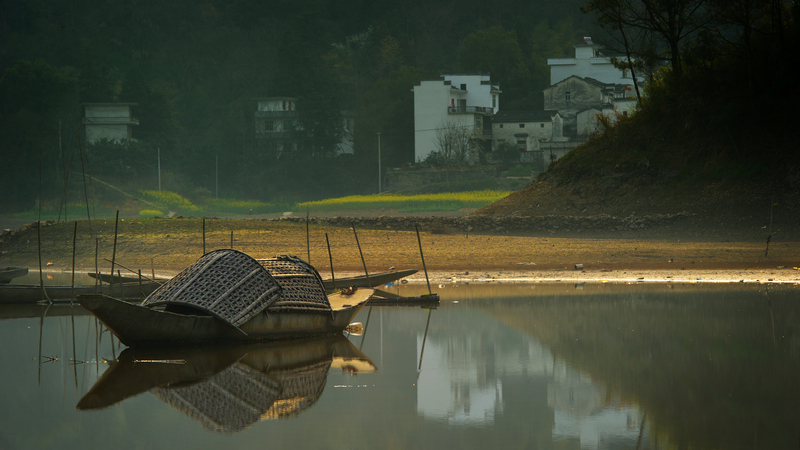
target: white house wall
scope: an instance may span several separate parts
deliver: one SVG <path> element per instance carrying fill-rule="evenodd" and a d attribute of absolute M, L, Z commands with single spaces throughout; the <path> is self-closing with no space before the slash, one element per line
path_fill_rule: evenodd
<path fill-rule="evenodd" d="M 431 152 L 439 150 L 436 146 L 436 130 L 448 122 L 463 126 L 467 125 L 467 120 L 474 128 L 474 114 L 448 114 L 448 108 L 451 104 L 451 100 L 455 99 L 457 104 L 459 99 L 465 98 L 467 94 L 462 91 L 453 89 L 440 80 L 421 81 L 419 85 L 414 86 L 415 157 L 416 161 L 424 160 Z"/>
<path fill-rule="evenodd" d="M 499 110 L 499 95 L 492 93 L 492 88 L 489 75 L 444 75 L 444 79 L 451 82 L 452 86 L 458 88 L 463 84 L 467 86 L 466 98 L 468 106 L 477 106 L 481 107 L 494 108 L 494 114 Z M 495 102 L 493 107 L 492 95 L 495 95 Z M 482 80 L 489 84 L 481 84 Z"/>
<path fill-rule="evenodd" d="M 553 126 L 552 122 L 537 122 L 507 123 L 494 123 L 492 131 L 494 142 L 494 148 L 503 143 L 509 143 L 517 148 L 517 140 L 524 138 L 518 135 L 525 134 L 526 148 L 529 152 L 540 148 L 540 142 L 544 140 L 549 141 L 553 139 Z"/>
<path fill-rule="evenodd" d="M 83 123 L 85 127 L 85 137 L 87 142 L 92 143 L 105 139 L 112 141 L 120 142 L 128 139 L 132 139 L 131 126 L 138 125 L 138 120 L 132 118 L 131 113 L 130 104 L 86 104 L 84 107 L 84 114 Z"/>
<path fill-rule="evenodd" d="M 575 45 L 575 57 L 571 58 L 554 58 L 548 59 L 548 64 L 551 68 L 551 77 L 550 84 L 553 85 L 573 75 L 592 78 L 605 83 L 633 85 L 633 80 L 629 72 L 625 73 L 612 65 L 610 57 L 602 56 L 595 56 L 597 51 L 603 51 L 599 45 L 582 45 Z"/>

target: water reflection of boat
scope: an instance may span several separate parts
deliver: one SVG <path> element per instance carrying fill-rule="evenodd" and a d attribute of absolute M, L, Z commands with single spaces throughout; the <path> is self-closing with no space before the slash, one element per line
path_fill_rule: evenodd
<path fill-rule="evenodd" d="M 245 346 L 204 348 L 126 349 L 76 406 L 83 410 L 104 408 L 146 391 L 212 430 L 229 433 L 243 430 L 259 420 L 283 418 L 299 414 L 310 407 L 320 398 L 325 386 L 329 370 L 334 367 L 350 373 L 373 372 L 377 369 L 370 359 L 351 344 L 349 340 L 340 335 L 331 337 L 255 344 Z"/>
<path fill-rule="evenodd" d="M 258 261 L 240 251 L 224 249 L 208 253 L 148 296 L 140 305 L 132 304 L 105 295 L 86 295 L 78 297 L 80 304 L 96 316 L 126 345 L 160 345 L 166 342 L 209 343 L 223 341 L 245 341 L 287 338 L 340 333 L 375 292 L 371 289 L 356 289 L 348 293 L 326 294 L 321 278 L 312 266 L 299 258 L 284 256 Z"/>

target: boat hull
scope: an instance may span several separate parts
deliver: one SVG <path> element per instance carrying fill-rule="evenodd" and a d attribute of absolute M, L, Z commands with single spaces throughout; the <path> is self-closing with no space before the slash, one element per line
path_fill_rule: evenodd
<path fill-rule="evenodd" d="M 229 342 L 261 341 L 330 335 L 342 332 L 369 299 L 369 295 L 351 305 L 330 311 L 284 311 L 267 314 L 262 312 L 238 328 L 212 316 L 178 314 L 144 307 L 103 295 L 83 295 L 78 297 L 79 303 L 93 314 L 127 346 L 151 346 L 168 344 L 203 344 Z"/>
<path fill-rule="evenodd" d="M 28 272 L 28 268 L 24 267 L 0 267 L 0 284 L 5 284 L 9 283 L 12 279 L 26 275 Z"/>

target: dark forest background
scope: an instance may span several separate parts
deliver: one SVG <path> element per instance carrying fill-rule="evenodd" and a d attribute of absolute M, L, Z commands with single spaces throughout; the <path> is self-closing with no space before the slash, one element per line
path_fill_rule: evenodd
<path fill-rule="evenodd" d="M 83 182 L 74 172 L 91 171 L 95 177 L 134 188 L 157 188 L 157 152 L 161 150 L 163 187 L 190 196 L 215 190 L 215 161 L 218 156 L 220 197 L 309 199 L 355 193 L 371 193 L 377 183 L 377 132 L 381 132 L 382 166 L 394 167 L 413 162 L 413 83 L 446 72 L 489 72 L 502 87 L 504 109 L 533 110 L 542 108 L 542 90 L 550 84 L 546 58 L 572 56 L 572 45 L 592 30 L 592 19 L 579 11 L 581 0 L 549 1 L 349 1 L 315 0 L 293 1 L 188 0 L 164 2 L 147 0 L 9 1 L 0 1 L 0 66 L 2 181 L 1 210 L 7 212 L 33 208 L 38 195 L 40 167 L 44 197 L 59 198 L 67 171 L 72 184 Z M 253 141 L 254 97 L 296 96 L 308 140 L 316 141 L 308 149 L 279 160 L 258 151 Z M 125 145 L 96 145 L 84 152 L 77 149 L 82 102 L 138 102 L 132 113 L 141 123 L 132 130 L 136 142 Z M 333 158 L 333 143 L 343 131 L 338 125 L 342 109 L 355 113 L 354 156 Z"/>

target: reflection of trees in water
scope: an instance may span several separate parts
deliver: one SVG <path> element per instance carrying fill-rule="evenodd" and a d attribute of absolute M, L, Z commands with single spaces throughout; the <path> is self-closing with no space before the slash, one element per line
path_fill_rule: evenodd
<path fill-rule="evenodd" d="M 797 352 L 800 323 L 800 309 L 791 290 L 774 290 L 768 301 L 758 291 L 745 289 L 699 290 L 694 293 L 672 294 L 668 292 L 649 294 L 538 297 L 528 304 L 510 302 L 494 303 L 486 312 L 546 344 L 556 356 L 605 385 L 625 403 L 639 404 L 647 413 L 651 437 L 668 436 L 670 442 L 687 443 L 703 448 L 736 448 L 740 446 L 778 448 L 797 442 L 796 426 L 800 413 L 800 388 L 795 381 L 800 378 L 800 363 Z"/>

